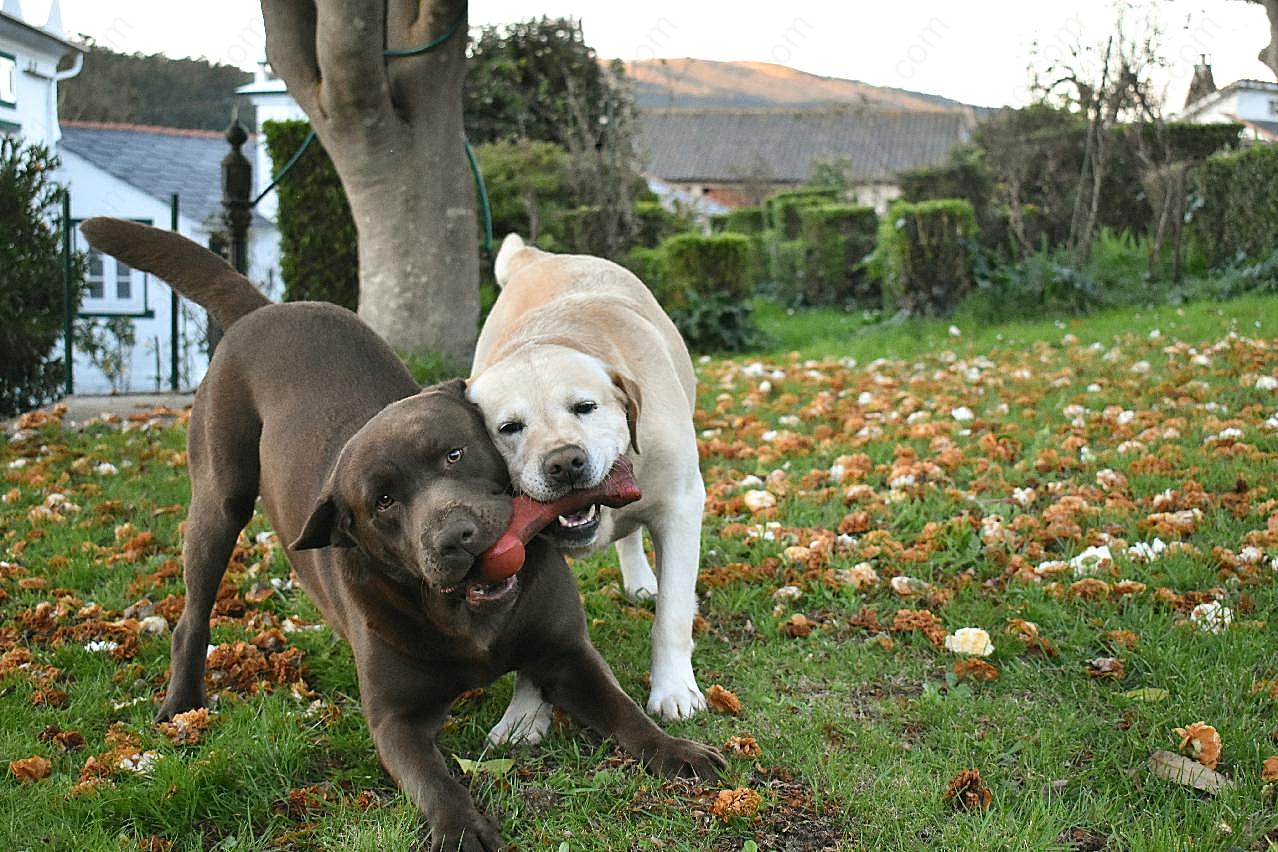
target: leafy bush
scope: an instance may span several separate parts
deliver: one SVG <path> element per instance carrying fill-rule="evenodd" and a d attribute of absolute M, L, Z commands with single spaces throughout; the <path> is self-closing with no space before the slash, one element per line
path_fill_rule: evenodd
<path fill-rule="evenodd" d="M 283 297 L 286 301 L 309 300 L 327 301 L 356 310 L 359 297 L 358 239 L 351 212 L 335 168 L 316 139 L 275 189 L 278 195 Z M 268 150 L 277 175 L 301 146 L 310 129 L 305 121 L 267 122 L 263 126 Z"/>
<path fill-rule="evenodd" d="M 764 219 L 767 227 L 778 231 L 787 239 L 795 239 L 799 237 L 800 227 L 799 210 L 805 207 L 836 202 L 838 198 L 838 190 L 830 188 L 822 189 L 807 189 L 788 191 L 777 193 L 765 200 Z"/>
<path fill-rule="evenodd" d="M 722 293 L 699 294 L 693 290 L 683 304 L 668 311 L 690 350 L 700 353 L 717 352 L 734 352 L 766 346 L 767 339 L 754 321 L 748 302 Z"/>
<path fill-rule="evenodd" d="M 954 309 L 970 287 L 970 248 L 975 236 L 975 219 L 971 204 L 963 200 L 948 199 L 913 203 L 897 201 L 880 226 L 874 264 L 882 279 L 884 303 L 910 314 L 946 314 Z"/>
<path fill-rule="evenodd" d="M 1240 262 L 1244 258 L 1258 259 L 1268 257 L 1278 246 L 1278 153 L 1278 146 L 1256 145 L 1244 151 L 1210 157 L 1198 171 L 1194 182 L 1196 199 L 1191 206 L 1191 231 L 1206 251 L 1211 265 Z"/>
<path fill-rule="evenodd" d="M 552 249 L 558 244 L 561 235 L 556 232 L 561 213 L 571 205 L 566 187 L 568 154 L 561 146 L 548 142 L 524 139 L 516 141 L 501 141 L 474 146 L 476 161 L 484 178 L 489 198 L 494 237 L 499 240 L 509 233 L 516 233 L 545 248 Z"/>
<path fill-rule="evenodd" d="M 0 235 L 0 267 L 3 271 L 3 285 L 0 289 L 0 416 L 8 416 L 37 407 L 61 396 L 66 363 L 53 353 L 64 330 L 64 273 L 60 231 L 54 224 L 61 189 L 50 180 L 58 161 L 42 146 L 22 147 L 16 137 L 0 136 Z M 76 257 L 73 266 L 74 281 L 72 313 L 78 310 L 84 267 L 82 258 Z"/>
<path fill-rule="evenodd" d="M 662 253 L 658 299 L 668 308 L 683 307 L 691 303 L 693 294 L 705 297 L 721 295 L 741 302 L 753 294 L 753 254 L 749 238 L 739 234 L 722 234 L 707 236 L 695 234 L 681 234 L 664 241 L 661 246 Z"/>
<path fill-rule="evenodd" d="M 873 208 L 858 205 L 827 204 L 799 209 L 801 238 L 803 245 L 803 263 L 798 300 L 807 305 L 877 307 L 881 301 L 879 289 L 871 280 L 865 268 L 865 259 L 873 252 L 879 220 Z"/>
<path fill-rule="evenodd" d="M 972 251 L 974 289 L 963 302 L 961 313 L 983 322 L 1001 322 L 1011 319 L 1040 318 L 1047 315 L 1087 313 L 1100 307 L 1105 302 L 1102 288 L 1088 273 L 1077 268 L 1071 255 L 1065 249 L 1044 247 L 1039 252 L 1008 262 L 999 253 L 974 246 Z"/>

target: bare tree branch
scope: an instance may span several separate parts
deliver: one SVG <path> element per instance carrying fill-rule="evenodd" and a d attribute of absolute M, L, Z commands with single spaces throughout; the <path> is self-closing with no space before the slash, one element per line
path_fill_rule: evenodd
<path fill-rule="evenodd" d="M 361 125 L 369 114 L 385 110 L 390 105 L 383 52 L 385 26 L 383 3 L 378 0 L 328 0 L 317 5 L 316 40 L 316 54 L 321 72 L 320 91 L 321 104 L 329 116 L 359 116 Z"/>
<path fill-rule="evenodd" d="M 308 115 L 313 115 L 318 104 L 318 92 L 320 72 L 315 53 L 316 33 L 316 17 L 314 4 L 308 0 L 262 0 L 262 9 L 265 27 L 267 57 L 273 69 L 287 82 L 290 93 Z"/>

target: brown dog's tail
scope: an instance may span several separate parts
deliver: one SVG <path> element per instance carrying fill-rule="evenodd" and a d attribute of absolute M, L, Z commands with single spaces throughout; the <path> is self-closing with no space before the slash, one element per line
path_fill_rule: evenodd
<path fill-rule="evenodd" d="M 198 244 L 179 234 L 116 218 L 96 217 L 84 221 L 80 227 L 87 240 L 95 249 L 111 255 L 132 267 L 153 274 L 170 284 L 176 291 L 205 308 L 224 331 L 247 313 L 271 303 L 266 297 L 222 259 Z"/>

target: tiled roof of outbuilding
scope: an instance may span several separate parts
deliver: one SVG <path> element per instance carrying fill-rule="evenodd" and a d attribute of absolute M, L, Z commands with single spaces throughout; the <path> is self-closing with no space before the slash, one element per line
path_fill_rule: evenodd
<path fill-rule="evenodd" d="M 954 145 L 967 139 L 975 119 L 971 112 L 886 112 L 849 106 L 823 109 L 678 109 L 642 111 L 640 117 L 648 175 L 672 182 L 735 182 L 747 177 L 782 182 L 801 182 L 807 178 L 815 162 L 837 160 L 848 162 L 850 177 L 856 182 L 892 182 L 901 171 L 940 164 Z"/>
<path fill-rule="evenodd" d="M 223 132 L 159 127 L 140 125 L 65 121 L 61 123 L 62 137 L 59 146 L 83 158 L 95 166 L 166 204 L 173 192 L 178 194 L 183 215 L 202 223 L 210 222 L 221 214 L 221 161 L 231 150 Z M 252 135 L 241 151 L 253 163 L 256 138 Z"/>

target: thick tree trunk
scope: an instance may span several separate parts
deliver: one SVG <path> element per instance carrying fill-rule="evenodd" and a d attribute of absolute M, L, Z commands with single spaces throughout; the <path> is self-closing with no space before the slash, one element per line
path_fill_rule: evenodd
<path fill-rule="evenodd" d="M 474 191 L 464 152 L 461 88 L 465 69 L 465 3 L 454 0 L 262 0 L 269 60 L 307 116 L 341 178 L 358 232 L 360 268 L 360 316 L 401 353 L 435 351 L 461 367 L 469 362 L 477 332 L 479 305 Z M 458 20 L 463 21 L 452 36 L 424 55 L 386 57 L 383 51 L 416 47 L 443 36 Z"/>
<path fill-rule="evenodd" d="M 1259 60 L 1267 66 L 1278 76 L 1278 0 L 1263 0 L 1263 4 L 1267 13 L 1270 31 L 1270 43 L 1260 52 Z"/>

